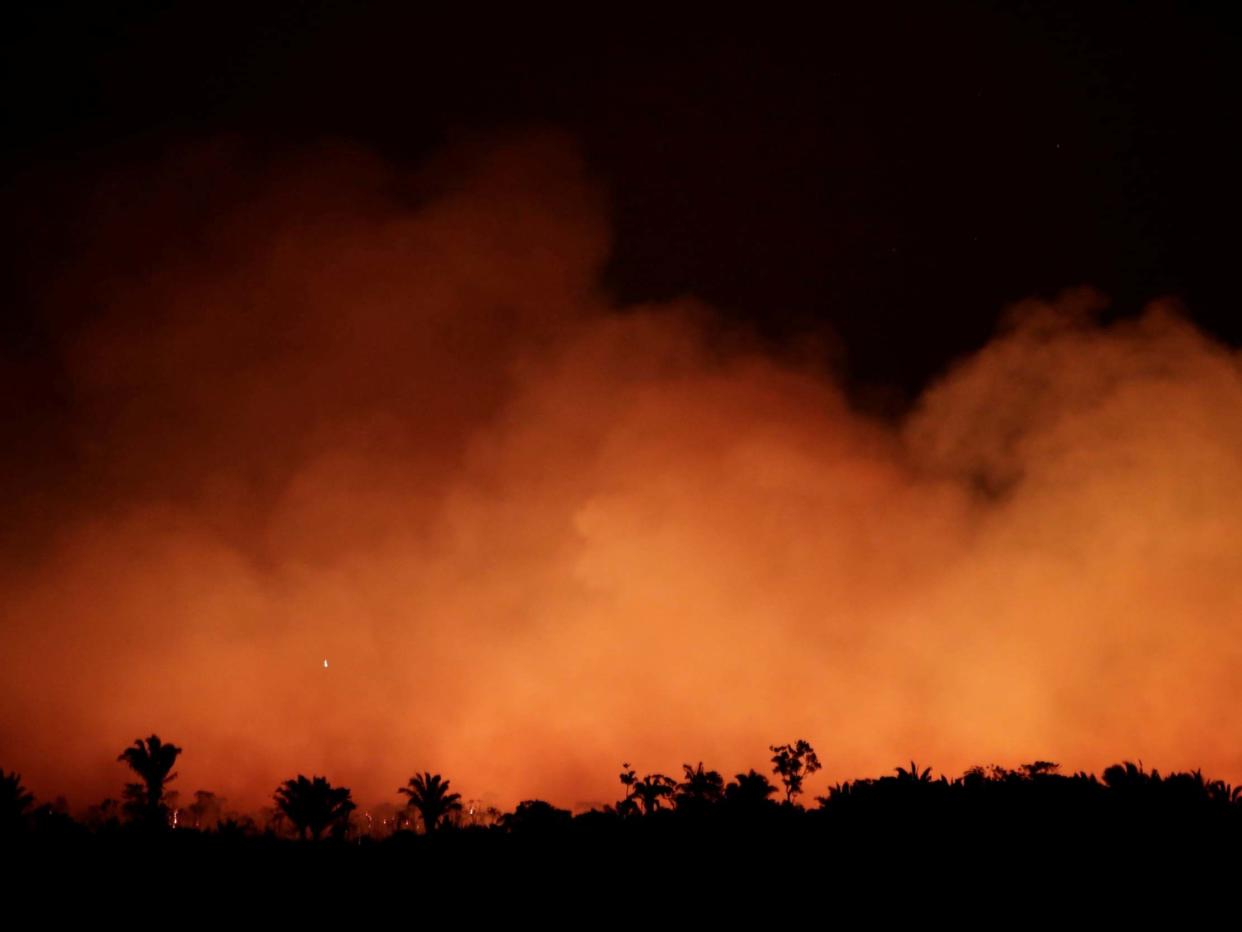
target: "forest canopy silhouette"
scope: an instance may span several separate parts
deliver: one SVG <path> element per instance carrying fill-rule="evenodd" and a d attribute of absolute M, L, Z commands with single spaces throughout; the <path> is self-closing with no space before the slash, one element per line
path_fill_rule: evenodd
<path fill-rule="evenodd" d="M 272 787 L 299 774 L 327 775 L 362 801 L 392 798 L 421 761 L 452 780 L 454 794 L 505 810 L 532 799 L 579 812 L 614 800 L 609 761 L 641 761 L 637 808 L 655 813 L 689 794 L 654 778 L 706 760 L 722 775 L 745 774 L 776 735 L 830 735 L 817 792 L 916 755 L 958 774 L 982 760 L 1016 768 L 1031 755 L 1095 773 L 1118 760 L 1160 761 L 1168 770 L 1242 777 L 1242 374 L 1237 353 L 1200 332 L 1170 302 L 1116 310 L 1088 287 L 1018 302 L 993 340 L 949 369 L 902 416 L 879 418 L 854 405 L 816 337 L 792 346 L 755 339 L 694 298 L 622 307 L 603 284 L 609 246 L 607 201 L 569 139 L 553 133 L 455 145 L 415 172 L 339 147 L 276 157 L 233 141 L 192 147 L 157 164 L 102 174 L 68 212 L 74 234 L 45 292 L 63 393 L 30 449 L 0 453 L 11 492 L 3 535 L 4 652 L 0 653 L 0 750 L 37 798 L 101 799 L 115 791 L 116 735 L 143 734 L 155 720 L 187 748 L 179 785 L 210 788 L 243 809 L 271 804 Z M 929 295 L 925 314 L 953 298 Z M 715 798 L 700 780 L 692 798 Z"/>
<path fill-rule="evenodd" d="M 1116 844 L 1139 838 L 1150 851 L 1235 842 L 1242 827 L 1242 789 L 1195 771 L 1164 774 L 1129 761 L 1107 767 L 1101 778 L 1084 772 L 1061 774 L 1058 763 L 1040 760 L 1015 768 L 974 766 L 954 780 L 911 761 L 884 775 L 833 784 L 808 807 L 799 802 L 807 779 L 820 769 L 817 751 L 806 739 L 770 748 L 773 780 L 753 768 L 728 780 L 716 769 L 684 763 L 680 779 L 661 773 L 638 774 L 625 762 L 618 777 L 622 798 L 575 814 L 543 799 L 524 799 L 509 812 L 462 799 L 441 774 L 416 773 L 397 791 L 406 804 L 358 807 L 348 786 L 335 785 L 322 775 L 290 777 L 275 788 L 272 805 L 251 814 L 232 812 L 210 791 L 199 790 L 185 807 L 165 788 L 181 749 L 155 735 L 137 741 L 117 758 L 144 779 L 125 788 L 130 803 L 119 809 L 111 799 L 75 819 L 62 799 L 38 805 L 18 774 L 0 771 L 0 844 L 8 850 L 51 848 L 96 859 L 112 851 L 175 851 L 185 865 L 226 855 L 262 858 L 270 867 L 308 863 L 279 858 L 281 844 L 377 846 L 397 859 L 381 862 L 394 866 L 414 858 L 471 857 L 472 870 L 520 869 L 526 848 L 498 847 L 502 838 L 537 845 L 566 859 L 639 856 L 646 860 L 663 844 L 682 839 L 697 848 L 706 842 L 753 855 L 776 844 L 788 860 L 822 861 L 860 844 L 876 846 L 923 837 L 971 861 L 999 842 L 1038 857 L 1067 857 L 1076 845 Z M 685 865 L 691 871 L 713 869 L 711 857 Z"/>

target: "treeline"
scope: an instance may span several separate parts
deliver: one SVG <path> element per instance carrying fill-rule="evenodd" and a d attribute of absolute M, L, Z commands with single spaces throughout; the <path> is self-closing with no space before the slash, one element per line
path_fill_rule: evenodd
<path fill-rule="evenodd" d="M 475 839 L 504 836 L 545 839 L 639 838 L 661 833 L 733 834 L 769 831 L 804 835 L 826 831 L 875 839 L 916 832 L 956 837 L 1005 834 L 1052 840 L 1059 833 L 1218 831 L 1242 843 L 1242 789 L 1195 771 L 1163 774 L 1131 762 L 1112 765 L 1101 774 L 1061 774 L 1056 763 L 1041 760 L 1012 769 L 980 766 L 952 779 L 911 762 L 886 775 L 836 784 L 823 795 L 806 799 L 805 780 L 822 768 L 816 752 L 807 740 L 771 746 L 771 777 L 752 769 L 729 778 L 701 763 L 683 765 L 681 775 L 643 774 L 623 763 L 617 802 L 575 815 L 544 800 L 526 800 L 507 813 L 461 797 L 441 774 L 414 774 L 396 793 L 401 801 L 360 812 L 348 787 L 334 786 L 323 776 L 289 778 L 274 791 L 273 805 L 256 816 L 233 814 L 215 794 L 199 790 L 185 807 L 168 791 L 182 749 L 155 736 L 137 740 L 117 757 L 137 778 L 126 784 L 120 800 L 107 800 L 75 819 L 62 802 L 38 804 L 17 773 L 0 772 L 0 827 L 6 837 L 50 839 L 92 836 L 138 839 L 193 833 L 240 841 L 372 844 L 416 839 L 459 846 Z"/>

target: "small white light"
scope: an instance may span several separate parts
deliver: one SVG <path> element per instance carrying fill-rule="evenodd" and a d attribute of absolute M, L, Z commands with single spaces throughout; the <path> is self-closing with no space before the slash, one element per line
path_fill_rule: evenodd
<path fill-rule="evenodd" d="M 323 664 L 324 669 L 328 668 L 329 664 L 327 659 L 324 659 Z"/>

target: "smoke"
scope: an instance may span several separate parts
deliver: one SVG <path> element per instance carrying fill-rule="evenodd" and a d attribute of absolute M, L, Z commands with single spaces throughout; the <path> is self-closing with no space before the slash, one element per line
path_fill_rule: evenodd
<path fill-rule="evenodd" d="M 771 353 L 694 300 L 621 308 L 599 286 L 608 247 L 607 207 L 568 140 L 543 134 L 491 146 L 457 146 L 413 174 L 345 149 L 273 161 L 221 144 L 102 188 L 82 208 L 89 246 L 45 285 L 68 404 L 54 431 L 67 454 L 54 464 L 31 455 L 10 511 L 0 679 L 0 754 L 43 797 L 65 790 L 82 803 L 116 792 L 124 778 L 116 753 L 151 730 L 183 746 L 181 790 L 208 787 L 242 804 L 261 805 L 283 778 L 314 771 L 351 786 L 360 800 L 390 799 L 413 771 L 442 771 L 463 794 L 507 804 L 537 795 L 565 805 L 616 799 L 622 759 L 647 772 L 701 759 L 728 772 L 765 762 L 767 745 L 806 736 L 817 745 L 829 781 L 885 770 L 913 755 L 951 773 L 976 763 L 1042 758 L 1091 769 L 1123 757 L 1242 776 L 1242 375 L 1237 354 L 1206 337 L 1169 306 L 1105 326 L 1089 291 L 1014 307 L 996 338 L 932 385 L 901 424 L 853 411 L 839 385 L 803 355 Z M 929 296 L 927 314 L 952 296 Z"/>

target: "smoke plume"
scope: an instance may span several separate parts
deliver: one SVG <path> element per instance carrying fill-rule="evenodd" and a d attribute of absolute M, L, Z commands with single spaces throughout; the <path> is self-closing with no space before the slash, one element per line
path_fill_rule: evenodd
<path fill-rule="evenodd" d="M 414 771 L 442 771 L 464 795 L 506 804 L 537 796 L 568 806 L 617 799 L 619 762 L 667 772 L 700 759 L 727 772 L 765 764 L 768 744 L 811 738 L 826 766 L 817 784 L 886 770 L 912 756 L 952 774 L 974 764 L 1046 758 L 1088 770 L 1124 758 L 1242 777 L 1242 374 L 1237 353 L 1202 334 L 1170 305 L 1104 325 L 1101 297 L 1085 290 L 1013 307 L 993 341 L 946 372 L 898 423 L 854 410 L 839 384 L 807 354 L 773 352 L 695 300 L 620 307 L 600 285 L 609 247 L 607 205 L 569 140 L 544 134 L 499 144 L 457 146 L 414 173 L 346 149 L 269 160 L 224 143 L 100 187 L 80 208 L 84 245 L 45 286 L 66 402 L 12 482 L 0 667 L 0 760 L 43 797 L 66 791 L 77 804 L 116 794 L 125 777 L 115 755 L 152 730 L 184 747 L 179 789 L 210 788 L 239 803 L 262 804 L 283 778 L 322 772 L 364 801 L 390 798 Z M 952 295 L 929 295 L 923 313 L 944 313 Z"/>

